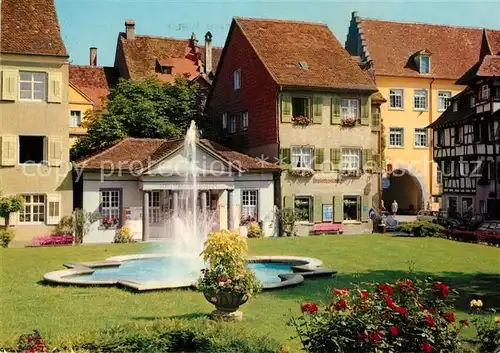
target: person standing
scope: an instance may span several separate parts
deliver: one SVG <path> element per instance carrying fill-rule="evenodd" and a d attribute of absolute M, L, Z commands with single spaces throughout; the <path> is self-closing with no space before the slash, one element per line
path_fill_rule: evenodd
<path fill-rule="evenodd" d="M 394 200 L 391 206 L 391 208 L 393 215 L 396 215 L 397 214 L 398 206 L 398 202 L 397 204 L 396 200 Z"/>

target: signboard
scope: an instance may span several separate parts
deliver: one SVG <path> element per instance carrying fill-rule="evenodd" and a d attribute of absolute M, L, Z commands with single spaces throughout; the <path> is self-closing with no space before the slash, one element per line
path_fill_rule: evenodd
<path fill-rule="evenodd" d="M 390 186 L 390 182 L 389 178 L 383 178 L 382 181 L 382 188 L 384 189 L 388 189 Z"/>
<path fill-rule="evenodd" d="M 374 208 L 371 208 L 368 213 L 369 218 L 372 220 L 374 220 L 376 216 L 376 213 Z"/>
<path fill-rule="evenodd" d="M 323 204 L 322 207 L 322 221 L 325 222 L 333 222 L 333 204 Z"/>

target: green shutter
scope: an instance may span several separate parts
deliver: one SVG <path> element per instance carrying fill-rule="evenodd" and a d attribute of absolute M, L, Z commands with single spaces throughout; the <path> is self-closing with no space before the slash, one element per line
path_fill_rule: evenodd
<path fill-rule="evenodd" d="M 368 212 L 371 205 L 370 206 L 369 201 L 370 197 L 368 196 L 361 196 L 363 197 L 359 197 L 361 202 L 361 221 L 364 222 L 368 222 Z"/>
<path fill-rule="evenodd" d="M 330 149 L 330 156 L 331 170 L 340 170 L 340 166 L 341 150 L 339 149 L 332 149 L 334 148 Z"/>
<path fill-rule="evenodd" d="M 292 114 L 292 107 L 291 96 L 287 95 L 282 95 L 281 102 L 281 121 L 284 122 L 291 122 Z"/>
<path fill-rule="evenodd" d="M 341 194 L 335 194 L 334 199 L 334 222 L 337 223 L 342 223 L 344 219 L 343 197 L 343 195 Z"/>
<path fill-rule="evenodd" d="M 322 148 L 315 148 L 315 156 L 314 169 L 319 171 L 323 170 L 324 156 L 324 149 Z"/>
<path fill-rule="evenodd" d="M 362 166 L 364 171 L 371 173 L 373 170 L 374 165 L 373 161 L 372 150 L 370 149 L 365 149 L 363 150 L 362 161 Z"/>
<path fill-rule="evenodd" d="M 340 110 L 340 106 L 341 102 L 339 97 L 333 97 L 332 99 L 331 114 L 332 112 L 331 119 L 331 124 L 341 125 Z"/>
<path fill-rule="evenodd" d="M 321 124 L 322 122 L 323 108 L 323 97 L 321 96 L 316 96 L 314 97 L 313 98 L 313 123 L 317 124 Z"/>
<path fill-rule="evenodd" d="M 289 168 L 291 165 L 291 152 L 290 148 L 281 148 L 280 151 L 280 165 L 285 168 Z"/>
<path fill-rule="evenodd" d="M 362 97 L 361 100 L 361 125 L 369 125 L 370 109 L 370 100 L 366 97 Z"/>
<path fill-rule="evenodd" d="M 294 208 L 294 195 L 288 195 L 283 197 L 283 208 Z"/>
<path fill-rule="evenodd" d="M 380 131 L 380 122 L 381 124 L 380 117 L 380 108 L 378 107 L 372 107 L 372 111 L 371 115 L 372 117 L 372 121 L 371 125 L 372 127 L 372 131 Z"/>
<path fill-rule="evenodd" d="M 380 162 L 381 155 L 379 154 L 374 154 L 373 153 L 372 158 L 374 169 L 375 171 L 380 172 L 381 170 L 381 160 Z"/>
<path fill-rule="evenodd" d="M 314 217 L 313 222 L 316 223 L 321 223 L 322 221 L 322 201 L 321 197 L 318 196 L 313 198 L 314 199 L 313 204 L 313 213 Z"/>

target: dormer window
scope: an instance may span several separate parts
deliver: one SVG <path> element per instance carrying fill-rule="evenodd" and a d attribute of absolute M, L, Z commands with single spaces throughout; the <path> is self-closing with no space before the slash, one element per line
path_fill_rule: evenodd
<path fill-rule="evenodd" d="M 489 100 L 490 96 L 490 89 L 488 85 L 486 84 L 481 87 L 480 96 L 480 97 L 482 101 L 486 101 Z"/>
<path fill-rule="evenodd" d="M 163 74 L 167 74 L 171 75 L 172 73 L 172 67 L 170 66 L 163 66 L 161 67 L 161 71 Z"/>
<path fill-rule="evenodd" d="M 420 62 L 419 72 L 422 74 L 426 74 L 430 73 L 430 57 L 426 55 L 421 55 L 420 58 L 419 62 Z"/>
<path fill-rule="evenodd" d="M 162 74 L 166 74 L 171 75 L 173 74 L 174 60 L 175 59 L 165 59 L 161 60 L 157 60 L 156 72 L 158 72 Z"/>

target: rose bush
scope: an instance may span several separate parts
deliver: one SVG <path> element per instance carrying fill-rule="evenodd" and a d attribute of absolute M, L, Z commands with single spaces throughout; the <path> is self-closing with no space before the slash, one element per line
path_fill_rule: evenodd
<path fill-rule="evenodd" d="M 383 283 L 374 285 L 369 290 L 359 288 L 351 291 L 347 289 L 334 289 L 328 302 L 320 309 L 314 302 L 301 305 L 302 316 L 293 319 L 289 322 L 296 330 L 305 350 L 310 353 L 337 352 L 347 353 L 380 352 L 459 352 L 461 348 L 459 333 L 465 322 L 456 322 L 450 303 L 450 288 L 444 283 L 405 279 L 401 279 L 393 284 Z"/>

